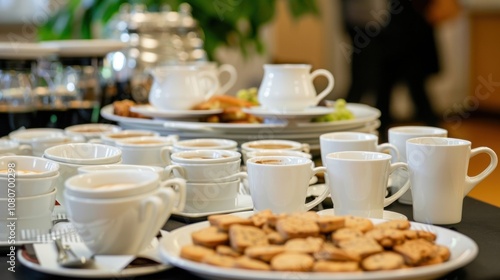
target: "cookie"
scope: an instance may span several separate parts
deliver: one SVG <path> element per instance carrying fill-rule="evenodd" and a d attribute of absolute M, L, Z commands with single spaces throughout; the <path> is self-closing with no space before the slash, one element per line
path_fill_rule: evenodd
<path fill-rule="evenodd" d="M 306 212 L 300 212 L 291 214 L 290 216 L 293 217 L 301 219 L 303 219 L 311 221 L 317 221 L 321 216 L 316 213 L 317 212 L 312 211 L 308 211 Z"/>
<path fill-rule="evenodd" d="M 375 226 L 376 228 L 393 229 L 406 230 L 410 228 L 411 226 L 410 222 L 407 220 L 391 220 L 389 221 L 383 222 L 376 225 Z"/>
<path fill-rule="evenodd" d="M 401 254 L 404 258 L 406 264 L 411 265 L 417 265 L 428 260 L 434 258 L 438 253 L 438 247 L 434 244 L 424 239 L 416 239 L 412 240 L 408 240 L 402 244 L 393 247 L 394 251 Z"/>
<path fill-rule="evenodd" d="M 236 216 L 232 215 L 213 215 L 208 217 L 208 220 L 212 226 L 214 226 L 221 230 L 226 231 L 228 230 L 230 226 L 238 224 L 243 225 L 251 225 L 253 224 L 251 220 Z"/>
<path fill-rule="evenodd" d="M 315 221 L 300 218 L 291 216 L 285 218 L 279 219 L 276 224 L 276 229 L 280 234 L 282 236 L 286 239 L 299 238 L 303 238 L 311 236 L 318 236 L 320 232 L 319 227 Z"/>
<path fill-rule="evenodd" d="M 272 211 L 267 209 L 256 213 L 251 216 L 250 219 L 255 227 L 262 227 L 267 224 L 268 219 L 273 216 L 274 216 L 272 212 Z"/>
<path fill-rule="evenodd" d="M 282 235 L 275 231 L 274 231 L 267 233 L 267 238 L 269 243 L 272 244 L 277 245 L 281 245 L 285 243 L 286 241 L 286 240 Z"/>
<path fill-rule="evenodd" d="M 265 245 L 269 244 L 266 233 L 262 230 L 253 226 L 234 225 L 229 228 L 230 243 L 231 247 L 235 250 L 239 252 L 243 252 L 247 247 Z"/>
<path fill-rule="evenodd" d="M 355 255 L 349 254 L 344 250 L 337 247 L 330 243 L 325 243 L 321 248 L 319 251 L 314 253 L 314 258 L 318 260 L 338 261 L 342 262 L 345 261 L 351 261 L 358 262 L 360 259 L 359 255 Z"/>
<path fill-rule="evenodd" d="M 345 220 L 344 225 L 347 228 L 354 228 L 359 230 L 363 232 L 366 232 L 374 228 L 374 226 L 370 219 L 361 217 L 349 216 L 345 216 Z"/>
<path fill-rule="evenodd" d="M 405 263 L 404 258 L 400 254 L 389 251 L 379 253 L 366 257 L 361 263 L 362 268 L 365 270 L 370 271 L 387 270 L 391 270 L 398 269 L 403 267 Z"/>
<path fill-rule="evenodd" d="M 192 239 L 194 244 L 207 247 L 214 248 L 219 245 L 224 245 L 229 243 L 229 237 L 227 233 L 219 231 L 217 227 L 213 226 L 196 231 L 191 234 Z"/>
<path fill-rule="evenodd" d="M 441 258 L 444 261 L 448 261 L 451 255 L 451 253 L 448 247 L 440 245 L 436 245 L 438 249 L 438 254 Z"/>
<path fill-rule="evenodd" d="M 343 216 L 321 216 L 315 220 L 318 225 L 321 233 L 329 233 L 341 228 L 344 227 L 345 219 Z"/>
<path fill-rule="evenodd" d="M 211 254 L 204 257 L 201 262 L 204 263 L 216 266 L 223 267 L 234 267 L 235 263 L 235 258 L 233 257 L 215 254 Z"/>
<path fill-rule="evenodd" d="M 340 261 L 342 262 L 336 261 L 330 261 L 320 260 L 315 263 L 313 267 L 313 271 L 318 272 L 352 272 L 359 271 L 360 269 L 358 262 L 348 261 Z"/>
<path fill-rule="evenodd" d="M 271 259 L 271 269 L 278 271 L 287 271 L 304 272 L 311 271 L 313 267 L 314 263 L 314 258 L 307 254 L 295 253 L 290 253 L 286 252 L 275 256 Z"/>
<path fill-rule="evenodd" d="M 243 257 L 240 257 L 235 260 L 234 267 L 238 268 L 254 270 L 262 270 L 267 271 L 271 270 L 271 269 L 270 265 L 262 261 L 256 260 L 245 256 L 241 256 Z"/>
<path fill-rule="evenodd" d="M 316 252 L 320 251 L 320 250 L 324 243 L 323 239 L 319 237 L 308 237 L 306 238 L 297 238 L 288 240 L 284 245 L 285 250 L 288 252 L 292 252 L 308 254 L 313 254 Z"/>
<path fill-rule="evenodd" d="M 256 246 L 248 247 L 245 251 L 245 255 L 251 258 L 259 260 L 266 262 L 268 262 L 275 256 L 285 251 L 285 247 L 280 245 L 267 245 L 265 246 Z"/>
<path fill-rule="evenodd" d="M 354 228 L 341 228 L 332 233 L 331 238 L 332 241 L 336 244 L 337 244 L 342 241 L 351 239 L 363 236 L 363 232 L 361 230 Z"/>
<path fill-rule="evenodd" d="M 358 256 L 362 259 L 370 255 L 378 253 L 383 251 L 383 247 L 376 241 L 374 239 L 363 236 L 341 241 L 337 244 L 340 248 L 345 250 L 347 254 L 351 255 Z"/>
<path fill-rule="evenodd" d="M 242 254 L 234 250 L 230 246 L 222 245 L 218 245 L 215 250 L 217 254 L 222 255 L 233 257 L 238 257 Z"/>
<path fill-rule="evenodd" d="M 215 254 L 215 251 L 208 248 L 202 246 L 192 245 L 187 245 L 182 247 L 180 253 L 180 257 L 197 262 L 201 262 L 206 256 Z"/>
<path fill-rule="evenodd" d="M 379 244 L 385 248 L 391 248 L 396 245 L 402 244 L 406 239 L 404 234 L 403 231 L 395 229 L 389 228 L 375 228 L 365 233 L 365 236 L 375 239 Z"/>

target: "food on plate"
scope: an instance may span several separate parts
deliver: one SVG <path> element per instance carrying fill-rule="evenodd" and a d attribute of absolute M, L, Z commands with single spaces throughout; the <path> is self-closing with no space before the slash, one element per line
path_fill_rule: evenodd
<path fill-rule="evenodd" d="M 353 113 L 346 107 L 346 101 L 343 99 L 337 99 L 334 106 L 335 110 L 331 113 L 326 115 L 319 116 L 312 119 L 312 122 L 328 122 L 354 119 L 355 117 Z"/>
<path fill-rule="evenodd" d="M 148 118 L 138 113 L 132 112 L 131 113 L 130 108 L 136 105 L 137 105 L 134 101 L 126 99 L 125 100 L 115 101 L 113 103 L 113 113 L 118 116 L 136 118 Z"/>
<path fill-rule="evenodd" d="M 240 89 L 236 94 L 237 98 L 248 101 L 249 102 L 256 106 L 259 105 L 258 98 L 258 89 L 254 87 L 246 89 Z"/>
<path fill-rule="evenodd" d="M 219 123 L 261 123 L 262 119 L 242 111 L 242 108 L 247 108 L 255 105 L 254 104 L 246 100 L 238 98 L 233 96 L 223 95 L 218 95 L 212 97 L 208 100 L 197 105 L 192 109 L 196 110 L 223 109 L 223 113 L 212 115 L 202 119 L 202 121 L 208 122 Z"/>
<path fill-rule="evenodd" d="M 193 244 L 181 247 L 180 257 L 190 260 L 224 268 L 236 268 L 253 270 L 303 272 L 350 272 L 391 270 L 423 266 L 442 263 L 450 259 L 450 248 L 435 243 L 436 235 L 432 232 L 411 229 L 411 224 L 407 221 L 386 221 L 375 225 L 370 219 L 350 216 L 321 216 L 314 212 L 287 214 L 274 214 L 269 210 L 264 210 L 245 218 L 233 215 L 215 215 L 208 218 L 210 226 L 198 230 L 192 233 Z"/>

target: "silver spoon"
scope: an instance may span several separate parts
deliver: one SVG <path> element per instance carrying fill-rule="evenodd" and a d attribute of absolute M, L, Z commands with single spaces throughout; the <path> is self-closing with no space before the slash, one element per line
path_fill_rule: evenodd
<path fill-rule="evenodd" d="M 84 256 L 77 256 L 71 249 L 69 245 L 64 245 L 62 242 L 60 237 L 55 237 L 54 242 L 56 246 L 58 254 L 57 260 L 58 264 L 63 267 L 70 268 L 76 268 L 88 266 L 93 263 L 93 258 L 87 258 Z"/>

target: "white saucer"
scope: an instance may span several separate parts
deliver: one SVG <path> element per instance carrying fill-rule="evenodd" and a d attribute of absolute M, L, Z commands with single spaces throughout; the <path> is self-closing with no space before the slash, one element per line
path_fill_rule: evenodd
<path fill-rule="evenodd" d="M 248 113 L 256 116 L 261 117 L 268 119 L 276 118 L 277 120 L 282 119 L 306 119 L 328 114 L 334 112 L 334 108 L 324 107 L 310 107 L 303 110 L 284 111 L 280 110 L 270 110 L 259 106 L 254 107 L 244 108 L 242 110 L 246 113 Z"/>
<path fill-rule="evenodd" d="M 404 215 L 403 214 L 391 211 L 385 211 L 384 209 L 383 214 L 383 219 L 386 220 L 408 220 L 408 218 Z M 334 210 L 335 209 L 326 209 L 316 212 L 320 215 L 335 215 Z"/>
<path fill-rule="evenodd" d="M 127 44 L 118 40 L 106 39 L 88 39 L 86 40 L 70 40 L 48 41 L 44 41 L 40 43 L 44 46 L 55 47 L 59 49 L 58 56 L 67 57 L 90 57 L 94 56 L 101 57 L 111 52 L 120 50 L 126 47 Z"/>
<path fill-rule="evenodd" d="M 169 110 L 159 109 L 154 107 L 150 105 L 137 105 L 131 107 L 130 111 L 149 117 L 163 119 L 196 118 L 203 117 L 215 114 L 221 113 L 224 111 L 221 109 L 197 110 Z"/>
<path fill-rule="evenodd" d="M 189 218 L 201 218 L 217 214 L 226 214 L 235 212 L 248 211 L 253 209 L 253 205 L 252 200 L 250 195 L 238 194 L 238 195 L 235 201 L 235 205 L 232 209 L 217 210 L 202 212 L 190 212 L 186 211 L 180 212 L 175 212 L 171 214 L 174 216 Z"/>

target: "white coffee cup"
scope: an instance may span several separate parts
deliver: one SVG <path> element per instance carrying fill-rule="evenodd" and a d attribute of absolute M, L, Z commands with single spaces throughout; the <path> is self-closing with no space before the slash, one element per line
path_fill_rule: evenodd
<path fill-rule="evenodd" d="M 111 171 L 124 170 L 122 171 L 133 170 L 146 171 L 150 171 L 154 172 L 158 174 L 161 180 L 167 179 L 167 175 L 164 168 L 156 166 L 137 165 L 123 164 L 111 164 L 109 165 L 100 165 L 86 166 L 82 166 L 77 169 L 78 174 L 85 174 L 93 172 Z"/>
<path fill-rule="evenodd" d="M 148 130 L 139 130 L 132 129 L 128 130 L 124 130 L 116 132 L 112 132 L 103 134 L 100 137 L 100 139 L 92 139 L 88 141 L 91 143 L 95 143 L 108 145 L 113 146 L 115 146 L 115 142 L 123 139 L 135 137 L 150 136 L 159 136 L 161 135 L 157 132 Z"/>
<path fill-rule="evenodd" d="M 172 138 L 166 137 L 144 136 L 142 137 L 135 137 L 122 139 L 115 142 L 115 146 L 122 151 L 122 163 L 125 164 L 144 165 L 148 165 L 164 167 L 170 164 L 170 155 L 172 147 L 176 140 Z"/>
<path fill-rule="evenodd" d="M 237 206 L 237 198 L 241 180 L 237 179 L 233 181 L 209 183 L 206 182 L 200 183 L 187 182 L 186 204 L 184 212 L 191 213 L 203 213 L 221 211 L 233 209 Z"/>
<path fill-rule="evenodd" d="M 333 132 L 320 135 L 320 147 L 322 160 L 323 164 L 326 160 L 326 155 L 334 152 L 351 151 L 358 151 L 381 152 L 388 150 L 398 158 L 399 158 L 399 153 L 398 148 L 393 145 L 388 143 L 378 144 L 378 136 L 369 133 L 357 132 Z"/>
<path fill-rule="evenodd" d="M 51 147 L 64 144 L 75 143 L 82 143 L 87 140 L 82 136 L 68 135 L 64 134 L 64 131 L 60 129 L 42 128 L 34 128 L 30 129 L 18 130 L 13 132 L 9 134 L 9 138 L 19 143 L 31 146 L 32 155 L 37 156 L 41 156 L 44 154 L 45 150 Z"/>
<path fill-rule="evenodd" d="M 479 183 L 492 173 L 498 162 L 497 156 L 492 149 L 485 147 L 471 148 L 471 142 L 466 140 L 452 138 L 434 137 L 421 137 L 407 140 L 406 152 L 413 198 L 413 219 L 418 222 L 437 224 L 453 224 L 461 222 L 463 200 L 466 195 Z M 490 164 L 479 174 L 470 178 L 467 174 L 470 158 L 483 153 L 490 157 Z"/>
<path fill-rule="evenodd" d="M 398 149 L 399 153 L 399 161 L 403 162 L 407 162 L 406 151 L 406 140 L 419 137 L 447 137 L 447 130 L 442 128 L 425 126 L 396 126 L 398 127 L 393 127 L 388 130 L 388 137 L 389 143 L 393 145 Z M 392 177 L 392 186 L 399 188 L 402 186 L 408 177 L 408 173 L 401 170 L 397 170 L 397 176 Z M 412 205 L 412 201 L 411 186 L 410 189 L 402 196 L 398 200 L 400 203 Z M 393 158 L 393 162 L 396 162 L 395 158 Z"/>
<path fill-rule="evenodd" d="M 89 123 L 85 124 L 72 125 L 68 127 L 64 130 L 67 135 L 78 136 L 84 137 L 87 141 L 93 139 L 100 139 L 101 135 L 114 132 L 118 132 L 122 130 L 122 128 L 116 125 L 111 124 L 97 123 Z"/>
<path fill-rule="evenodd" d="M 311 209 L 323 201 L 329 193 L 328 188 L 311 202 L 305 203 L 310 180 L 317 173 L 321 171 L 320 167 L 312 168 L 312 160 L 301 157 L 276 156 L 253 157 L 247 161 L 248 185 L 254 206 L 254 210 L 259 211 L 269 209 L 276 213 L 304 212 Z"/>
<path fill-rule="evenodd" d="M 18 155 L 16 154 L 23 155 L 31 155 L 32 153 L 32 147 L 29 145 L 19 144 L 18 142 L 10 140 L 2 139 L 0 139 L 0 156 L 7 155 Z"/>
<path fill-rule="evenodd" d="M 15 179 L 22 178 L 42 178 L 51 177 L 57 174 L 60 168 L 59 164 L 51 160 L 33 156 L 25 156 L 13 155 L 11 156 L 6 156 L 0 157 L 0 178 L 8 178 L 10 173 L 15 172 Z"/>
<path fill-rule="evenodd" d="M 19 177 L 21 176 L 11 177 L 0 177 L 0 198 L 6 198 L 10 197 L 19 198 L 24 197 L 35 196 L 50 193 L 55 190 L 58 181 L 59 175 L 59 171 L 55 175 L 44 177 L 33 178 Z M 13 187 L 9 187 L 9 182 L 10 184 Z M 15 177 L 15 181 L 11 179 Z"/>
<path fill-rule="evenodd" d="M 399 162 L 391 164 L 391 155 L 377 152 L 353 151 L 345 151 L 331 153 L 326 155 L 326 159 L 324 163 L 326 167 L 321 167 L 326 174 L 325 178 L 329 187 L 335 210 L 335 215 L 350 215 L 373 218 L 383 218 L 383 211 L 384 207 L 389 205 L 399 198 L 410 187 L 408 182 L 397 192 L 386 198 L 385 198 L 389 175 L 399 168 L 407 168 L 406 163 Z"/>
<path fill-rule="evenodd" d="M 287 156 L 302 157 L 310 159 L 312 159 L 312 155 L 311 154 L 299 151 L 278 150 L 260 150 L 256 151 L 248 152 L 246 154 L 247 159 L 255 157 L 268 156 Z"/>
<path fill-rule="evenodd" d="M 146 171 L 108 171 L 106 172 L 97 172 L 75 176 L 66 181 L 65 200 L 64 206 L 67 210 L 68 217 L 88 248 L 95 254 L 122 255 L 135 255 L 149 245 L 158 232 L 168 219 L 172 211 L 182 211 L 185 200 L 185 180 L 175 179 L 161 182 L 156 172 Z M 172 185 L 179 189 L 180 196 L 173 190 Z"/>
<path fill-rule="evenodd" d="M 296 110 L 299 111 L 311 106 L 315 106 L 327 95 L 331 92 L 334 86 L 334 77 L 329 71 L 322 69 L 315 70 L 311 74 L 311 65 L 305 64 L 264 64 L 264 73 L 262 81 L 258 91 L 258 100 L 261 105 L 269 110 L 290 111 Z M 319 76 L 324 76 L 328 81 L 327 87 L 321 92 L 317 94 L 312 81 Z"/>
<path fill-rule="evenodd" d="M 177 65 L 173 66 L 163 66 L 154 68 L 151 73 L 155 78 L 148 97 L 150 104 L 159 109 L 168 110 L 188 110 L 192 108 L 196 105 L 210 98 L 216 92 L 218 81 L 214 75 L 208 71 L 202 71 L 198 68 L 194 66 L 184 65 Z M 200 82 L 203 80 L 212 82 L 210 88 L 208 88 Z"/>
<path fill-rule="evenodd" d="M 236 151 L 238 143 L 234 140 L 215 138 L 201 138 L 197 139 L 193 139 L 177 141 L 177 142 L 173 144 L 173 151 L 176 152 L 192 150 L 202 150 L 206 149 L 213 150 L 229 150 Z"/>
<path fill-rule="evenodd" d="M 23 230 L 36 229 L 42 232 L 48 232 L 52 226 L 52 212 L 54 208 L 56 199 L 56 191 L 55 189 L 50 192 L 37 195 L 22 197 L 16 197 L 15 208 L 15 216 L 11 216 L 8 210 L 10 208 L 9 203 L 11 203 L 8 198 L 0 198 L 0 240 L 6 242 L 9 236 L 15 236 L 18 241 Z M 14 223 L 15 227 L 8 226 Z M 11 220 L 16 217 L 15 221 Z"/>
<path fill-rule="evenodd" d="M 196 183 L 209 182 L 222 182 L 233 181 L 244 176 L 239 173 L 241 162 L 241 156 L 238 152 L 226 150 L 192 150 L 173 153 L 171 157 L 172 159 L 172 164 L 164 168 L 166 172 L 170 177 L 172 175 L 179 178 L 183 178 L 190 182 Z"/>
<path fill-rule="evenodd" d="M 241 151 L 244 163 L 248 160 L 246 154 L 249 152 L 270 150 L 275 151 L 301 151 L 306 153 L 310 153 L 310 148 L 309 144 L 305 143 L 301 143 L 296 141 L 287 140 L 271 139 L 265 139 L 261 140 L 257 140 L 243 143 L 241 146 Z"/>

